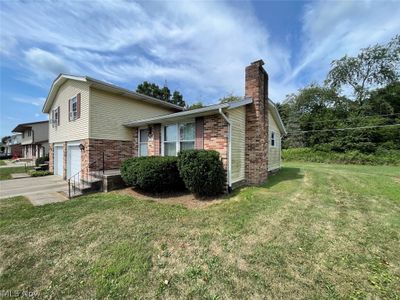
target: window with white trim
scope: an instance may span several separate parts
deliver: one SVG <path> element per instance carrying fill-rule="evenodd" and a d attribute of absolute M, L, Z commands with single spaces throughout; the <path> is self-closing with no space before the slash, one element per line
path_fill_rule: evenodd
<path fill-rule="evenodd" d="M 276 136 L 274 131 L 271 131 L 270 139 L 270 143 L 271 147 L 276 147 Z"/>
<path fill-rule="evenodd" d="M 163 156 L 176 156 L 179 151 L 184 150 L 194 149 L 195 143 L 195 124 L 191 122 L 184 123 L 165 125 L 163 129 Z"/>
<path fill-rule="evenodd" d="M 60 108 L 61 107 L 58 107 L 52 110 L 52 126 L 53 128 L 58 126 L 60 122 L 59 120 Z"/>
<path fill-rule="evenodd" d="M 77 96 L 74 96 L 76 97 L 71 98 L 69 102 L 69 120 L 72 121 L 76 120 L 78 117 L 78 105 Z"/>
<path fill-rule="evenodd" d="M 148 139 L 149 131 L 146 127 L 146 129 L 139 129 L 139 156 L 147 156 L 148 154 Z"/>

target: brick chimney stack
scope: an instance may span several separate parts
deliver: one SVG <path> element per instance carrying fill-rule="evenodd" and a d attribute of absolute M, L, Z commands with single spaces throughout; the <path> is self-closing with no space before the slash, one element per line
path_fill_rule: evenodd
<path fill-rule="evenodd" d="M 263 67 L 264 63 L 262 59 L 254 62 L 245 68 L 245 97 L 253 100 L 252 104 L 246 106 L 246 129 L 245 165 L 245 171 L 247 183 L 251 185 L 256 185 L 265 182 L 268 176 L 268 90 L 268 75 Z"/>

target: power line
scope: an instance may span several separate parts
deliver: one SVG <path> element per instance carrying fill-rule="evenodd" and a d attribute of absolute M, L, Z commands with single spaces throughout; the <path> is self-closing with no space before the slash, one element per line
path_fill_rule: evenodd
<path fill-rule="evenodd" d="M 352 118 L 336 119 L 332 119 L 317 121 L 312 121 L 308 122 L 306 121 L 301 123 L 310 124 L 317 123 L 321 123 L 333 121 L 343 121 L 359 119 L 364 118 L 381 117 L 393 116 L 400 115 L 400 113 L 394 113 L 392 114 L 377 115 L 373 115 L 361 116 Z M 301 122 L 299 121 L 295 121 L 297 122 L 292 122 L 292 124 L 295 123 L 299 123 Z"/>
<path fill-rule="evenodd" d="M 370 126 L 356 127 L 342 128 L 324 129 L 314 130 L 300 131 L 289 132 L 288 134 L 304 133 L 311 132 L 318 132 L 337 131 L 353 130 L 362 129 L 367 129 L 378 128 L 389 127 L 393 127 L 400 126 L 400 124 L 392 124 L 388 125 L 380 125 Z"/>

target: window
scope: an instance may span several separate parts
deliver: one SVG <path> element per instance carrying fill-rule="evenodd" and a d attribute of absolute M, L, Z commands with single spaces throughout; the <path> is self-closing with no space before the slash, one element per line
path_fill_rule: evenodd
<path fill-rule="evenodd" d="M 139 132 L 139 156 L 147 156 L 148 154 L 148 129 L 140 129 Z"/>
<path fill-rule="evenodd" d="M 177 126 L 178 125 L 174 124 L 172 125 L 168 125 L 164 127 L 164 156 L 176 156 L 177 154 Z"/>
<path fill-rule="evenodd" d="M 52 121 L 51 119 L 52 126 L 53 128 L 58 126 L 60 123 L 60 107 L 56 107 L 58 108 L 52 110 Z"/>
<path fill-rule="evenodd" d="M 163 137 L 164 152 L 163 153 L 164 156 L 176 156 L 179 151 L 183 150 L 194 149 L 195 141 L 195 123 L 181 123 L 179 124 L 173 124 L 164 126 Z"/>
<path fill-rule="evenodd" d="M 69 121 L 73 121 L 77 119 L 78 117 L 78 100 L 77 95 L 69 100 Z"/>
<path fill-rule="evenodd" d="M 273 131 L 271 131 L 270 142 L 271 147 L 275 147 L 276 145 L 276 141 L 275 132 Z"/>
<path fill-rule="evenodd" d="M 30 128 L 27 132 L 28 137 L 30 137 L 32 132 L 31 132 Z"/>
<path fill-rule="evenodd" d="M 180 132 L 180 149 L 178 150 L 185 150 L 194 149 L 195 139 L 195 124 L 193 123 L 188 123 L 184 124 L 179 124 Z"/>

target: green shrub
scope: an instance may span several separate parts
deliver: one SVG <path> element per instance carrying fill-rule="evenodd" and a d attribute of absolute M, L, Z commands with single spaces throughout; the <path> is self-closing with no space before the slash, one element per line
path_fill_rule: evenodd
<path fill-rule="evenodd" d="M 48 161 L 49 161 L 49 157 L 47 154 L 46 156 L 40 157 L 36 159 L 35 164 L 37 167 L 42 164 L 43 164 Z"/>
<path fill-rule="evenodd" d="M 137 184 L 137 169 L 138 171 L 137 165 L 143 160 L 148 158 L 146 157 L 133 157 L 135 158 L 130 158 L 125 160 L 121 165 L 120 169 L 121 173 L 121 176 L 125 183 L 129 186 L 136 186 Z"/>
<path fill-rule="evenodd" d="M 377 165 L 400 165 L 400 150 L 393 150 L 379 149 L 374 153 L 366 154 L 356 150 L 344 152 L 325 151 L 309 148 L 292 148 L 290 149 L 286 149 L 282 151 L 282 156 L 284 161 L 299 161 L 310 162 L 327 163 L 350 164 Z"/>
<path fill-rule="evenodd" d="M 123 162 L 121 169 L 121 176 L 127 185 L 137 187 L 143 191 L 152 192 L 161 192 L 181 190 L 185 188 L 182 179 L 180 178 L 177 166 L 177 157 L 163 157 L 151 156 L 149 157 L 131 158 Z"/>
<path fill-rule="evenodd" d="M 39 177 L 43 176 L 52 175 L 52 173 L 48 171 L 31 171 L 30 174 L 31 177 Z"/>
<path fill-rule="evenodd" d="M 182 178 L 185 185 L 191 192 L 198 196 L 214 196 L 220 194 L 224 191 L 226 180 L 226 174 L 221 160 L 217 151 L 209 150 L 185 150 L 178 153 L 178 163 L 179 173 Z"/>

